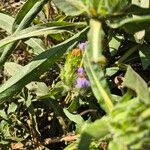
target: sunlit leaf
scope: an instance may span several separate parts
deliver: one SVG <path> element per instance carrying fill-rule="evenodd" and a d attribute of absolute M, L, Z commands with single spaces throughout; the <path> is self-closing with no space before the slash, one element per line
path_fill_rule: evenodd
<path fill-rule="evenodd" d="M 14 20 L 14 18 L 6 14 L 0 12 L 0 28 L 4 29 L 5 30 L 9 33 L 13 32 L 12 31 L 12 27 Z"/>
<path fill-rule="evenodd" d="M 13 76 L 6 82 L 0 87 L 0 97 L 1 103 L 5 102 L 5 100 L 7 100 L 16 93 L 21 90 L 24 86 L 32 81 L 35 81 L 36 79 L 37 78 L 49 69 L 50 65 L 51 65 L 57 61 L 67 50 L 69 47 L 78 41 L 82 39 L 87 31 L 88 28 L 87 28 L 82 31 L 74 35 L 74 36 L 58 45 L 52 48 L 51 48 L 37 56 L 34 60 L 27 65 L 23 67 L 21 71 L 15 73 L 15 75 Z"/>
<path fill-rule="evenodd" d="M 41 39 L 37 38 L 31 38 L 25 42 L 26 44 L 32 48 L 33 48 L 33 50 L 34 54 L 38 55 L 39 54 L 46 50 L 46 47 Z"/>
<path fill-rule="evenodd" d="M 13 113 L 16 111 L 17 107 L 18 106 L 14 103 L 11 103 L 8 108 L 7 112 L 8 114 Z"/>
<path fill-rule="evenodd" d="M 123 81 L 123 85 L 132 89 L 135 91 L 136 91 L 137 94 L 141 101 L 142 101 L 147 104 L 149 104 L 150 102 L 150 95 L 147 84 L 146 83 L 133 69 L 129 66 L 126 73 L 124 83 Z"/>
<path fill-rule="evenodd" d="M 39 25 L 27 28 L 23 30 L 19 31 L 18 32 L 11 35 L 12 36 L 7 37 L 4 39 L 0 41 L 0 47 L 1 47 L 12 42 L 16 42 L 15 41 L 27 38 L 43 35 L 54 34 L 61 33 L 65 31 L 66 31 L 70 32 L 68 31 L 72 29 L 75 27 L 74 24 L 69 24 L 71 25 L 67 24 L 69 25 L 60 26 L 58 22 L 58 26 L 57 27 L 57 23 L 49 23 L 47 24 Z M 78 24 L 77 25 L 78 27 Z"/>
<path fill-rule="evenodd" d="M 80 12 L 81 8 L 79 7 L 83 7 L 83 5 L 81 1 L 79 0 L 53 0 L 53 1 L 58 8 L 59 8 L 64 12 L 66 13 L 64 14 L 71 16 L 69 15 L 74 16 L 81 14 L 83 10 L 81 11 Z"/>
<path fill-rule="evenodd" d="M 89 146 L 92 138 L 97 139 L 99 139 L 105 137 L 108 133 L 109 135 L 109 127 L 108 118 L 106 117 L 105 117 L 101 118 L 101 119 L 94 122 L 95 123 L 84 124 L 81 131 L 81 135 L 80 140 L 78 146 L 78 150 L 85 150 L 83 149 L 88 150 L 89 148 Z"/>
<path fill-rule="evenodd" d="M 69 119 L 70 120 L 74 122 L 78 125 L 78 128 L 81 128 L 84 122 L 83 117 L 82 119 L 81 115 L 77 114 L 73 114 L 71 113 L 66 109 L 64 109 L 64 112 L 65 114 Z"/>
<path fill-rule="evenodd" d="M 100 106 L 107 112 L 111 110 L 113 106 L 112 101 L 111 103 L 110 93 L 108 88 L 107 83 L 105 79 L 104 74 L 102 67 L 105 63 L 106 63 L 103 55 L 102 54 L 103 50 L 102 46 L 103 34 L 104 34 L 102 28 L 101 23 L 97 21 L 93 20 L 91 20 L 91 29 L 90 29 L 88 37 L 89 43 L 85 52 L 84 59 L 84 64 L 86 71 L 87 74 L 90 80 L 92 90 L 94 94 L 97 99 Z"/>
<path fill-rule="evenodd" d="M 38 1 L 32 0 L 28 0 L 23 6 L 18 13 L 17 17 L 16 17 L 13 25 L 12 28 L 13 33 L 16 32 L 17 32 L 29 26 L 30 26 L 31 23 L 36 16 L 41 10 L 44 5 L 47 1 L 48 0 L 42 0 Z M 6 60 L 9 58 L 12 52 L 16 47 L 18 42 L 17 42 L 9 44 L 5 47 L 3 52 L 0 58 L 0 69 L 1 69 Z"/>
<path fill-rule="evenodd" d="M 45 3 L 47 3 L 48 0 L 42 0 L 38 1 L 34 0 L 27 0 L 16 16 L 15 20 L 12 27 L 13 32 L 19 31 L 30 26 L 30 25 L 32 21 L 41 10 L 43 7 Z"/>

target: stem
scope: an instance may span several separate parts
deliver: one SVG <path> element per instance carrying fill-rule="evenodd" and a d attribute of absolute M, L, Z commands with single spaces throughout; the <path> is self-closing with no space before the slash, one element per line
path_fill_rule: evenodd
<path fill-rule="evenodd" d="M 138 49 L 139 45 L 137 45 L 133 47 L 128 50 L 117 62 L 114 63 L 116 64 L 121 64 L 123 62 L 131 55 Z"/>

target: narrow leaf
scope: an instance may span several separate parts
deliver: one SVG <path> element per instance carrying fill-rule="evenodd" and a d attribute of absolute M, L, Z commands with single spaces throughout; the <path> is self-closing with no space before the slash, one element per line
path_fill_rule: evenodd
<path fill-rule="evenodd" d="M 110 98 L 110 94 L 104 74 L 102 67 L 104 58 L 102 54 L 102 47 L 103 33 L 104 35 L 100 22 L 93 20 L 91 20 L 91 28 L 89 32 L 88 38 L 89 40 L 89 44 L 86 51 L 85 50 L 84 60 L 84 64 L 86 71 L 87 74 L 90 80 L 92 90 L 100 105 L 106 112 L 108 112 L 112 109 L 113 105 Z"/>
<path fill-rule="evenodd" d="M 37 36 L 50 34 L 54 34 L 61 33 L 65 31 L 69 31 L 71 29 L 75 27 L 75 24 L 63 26 L 51 26 L 51 23 L 49 28 L 49 24 L 45 24 L 43 25 L 35 25 L 37 26 L 27 28 L 11 35 L 12 36 L 7 37 L 4 39 L 0 41 L 0 47 L 1 47 L 12 42 L 23 39 Z"/>
<path fill-rule="evenodd" d="M 12 76 L 18 71 L 19 72 L 22 68 L 23 66 L 20 65 L 13 62 L 6 62 L 4 66 L 4 71 L 8 76 Z"/>
<path fill-rule="evenodd" d="M 139 6 L 135 5 L 131 5 L 127 11 L 128 13 L 136 15 L 150 15 L 150 11 L 149 8 L 143 8 Z"/>
<path fill-rule="evenodd" d="M 38 0 L 40 1 L 34 0 L 28 0 L 23 6 L 18 13 L 16 17 L 12 28 L 13 32 L 19 31 L 23 29 L 28 27 L 32 21 L 43 7 L 44 5 L 48 0 Z"/>
<path fill-rule="evenodd" d="M 29 46 L 33 48 L 34 52 L 34 54 L 39 54 L 44 51 L 46 50 L 46 48 L 42 40 L 41 40 L 37 38 L 32 38 L 28 40 L 25 42 L 28 46 Z M 12 31 L 12 27 L 14 20 L 14 18 L 8 15 L 1 13 L 0 14 L 0 28 L 4 29 L 5 30 L 6 30 L 10 35 Z"/>
<path fill-rule="evenodd" d="M 12 29 L 13 21 L 14 23 L 14 18 L 6 14 L 0 12 L 0 28 L 1 28 L 5 30 L 9 33 L 11 33 Z"/>
<path fill-rule="evenodd" d="M 77 0 L 53 0 L 53 1 L 57 7 L 61 9 L 65 14 L 70 16 L 74 16 L 78 15 L 82 13 L 83 12 L 78 9 L 79 8 L 82 6 L 83 6 L 81 1 Z M 75 2 L 76 5 L 74 5 Z"/>
<path fill-rule="evenodd" d="M 83 118 L 78 114 L 74 115 L 76 114 L 72 114 L 66 109 L 64 109 L 64 112 L 65 114 L 69 119 L 77 124 L 80 129 L 81 127 L 84 122 Z"/>
<path fill-rule="evenodd" d="M 43 42 L 40 38 L 30 38 L 29 40 L 25 41 L 26 44 L 32 48 L 33 48 L 33 51 L 35 55 L 37 55 L 45 51 L 46 49 L 46 47 Z"/>
<path fill-rule="evenodd" d="M 34 0 L 28 0 L 24 5 L 20 11 L 19 11 L 17 16 L 15 20 L 12 28 L 13 32 L 16 32 L 21 30 L 29 26 L 38 13 L 39 13 L 44 5 L 47 1 L 48 0 L 38 0 L 40 1 Z M 9 57 L 14 49 L 16 48 L 17 44 L 17 42 L 13 43 L 12 43 L 6 46 L 0 58 L 0 68 L 1 70 L 2 66 Z"/>
<path fill-rule="evenodd" d="M 112 20 L 116 22 L 110 22 L 109 25 L 110 27 L 115 28 L 123 28 L 127 31 L 126 32 L 130 33 L 134 33 L 145 29 L 146 31 L 150 31 L 149 25 L 150 23 L 150 15 L 146 15 L 148 16 L 141 16 L 137 18 L 130 18 L 124 19 L 120 21 L 118 21 Z"/>
<path fill-rule="evenodd" d="M 86 28 L 69 39 L 54 47 L 47 50 L 36 57 L 35 58 L 32 62 L 27 65 L 23 67 L 23 69 L 18 72 L 13 76 L 4 84 L 0 87 L 0 103 L 2 103 L 4 102 L 15 94 L 23 88 L 24 86 L 32 81 L 34 81 L 41 75 L 48 70 L 51 65 L 55 62 L 66 52 L 69 47 L 78 41 L 79 41 L 85 36 L 88 29 L 89 28 Z"/>

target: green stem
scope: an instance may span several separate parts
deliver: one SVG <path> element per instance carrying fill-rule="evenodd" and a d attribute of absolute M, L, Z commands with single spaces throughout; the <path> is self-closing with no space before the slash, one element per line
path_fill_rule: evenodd
<path fill-rule="evenodd" d="M 121 64 L 123 62 L 131 55 L 138 49 L 139 45 L 137 45 L 133 47 L 126 52 L 115 64 Z"/>

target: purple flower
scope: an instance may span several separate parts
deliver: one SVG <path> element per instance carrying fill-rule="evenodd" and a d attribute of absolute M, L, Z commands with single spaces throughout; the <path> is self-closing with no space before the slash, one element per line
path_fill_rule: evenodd
<path fill-rule="evenodd" d="M 79 48 L 82 52 L 83 51 L 86 49 L 87 43 L 88 42 L 83 42 L 79 44 Z"/>
<path fill-rule="evenodd" d="M 84 77 L 84 72 L 85 72 L 83 67 L 79 67 L 81 68 L 78 68 L 77 73 L 78 71 L 78 76 L 80 77 Z"/>
<path fill-rule="evenodd" d="M 84 71 L 83 67 L 79 67 L 77 71 L 79 72 L 77 73 L 84 73 Z"/>
<path fill-rule="evenodd" d="M 77 80 L 77 86 L 80 90 L 80 88 L 85 88 L 90 86 L 90 81 L 88 80 L 84 77 L 82 78 L 78 77 Z"/>

